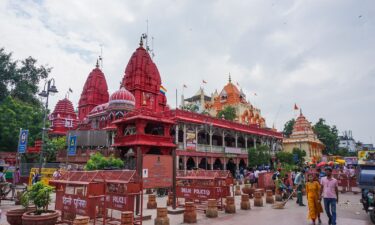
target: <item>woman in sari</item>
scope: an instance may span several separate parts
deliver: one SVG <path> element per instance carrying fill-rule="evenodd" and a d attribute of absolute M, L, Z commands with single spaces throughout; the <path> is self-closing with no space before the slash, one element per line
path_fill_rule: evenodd
<path fill-rule="evenodd" d="M 306 184 L 306 192 L 309 212 L 308 213 L 308 218 L 312 220 L 313 224 L 313 225 L 317 224 L 315 222 L 317 218 L 320 225 L 321 224 L 320 213 L 324 212 L 323 211 L 320 200 L 320 187 L 321 189 L 319 182 L 315 180 L 314 179 L 312 174 L 308 174 L 308 181 Z"/>

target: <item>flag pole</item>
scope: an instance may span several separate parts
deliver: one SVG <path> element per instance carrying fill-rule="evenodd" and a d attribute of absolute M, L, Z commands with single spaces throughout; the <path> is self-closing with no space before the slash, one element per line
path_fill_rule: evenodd
<path fill-rule="evenodd" d="M 178 102 L 178 98 L 177 87 L 176 90 L 176 104 L 175 102 L 176 106 L 176 110 L 177 110 Z"/>

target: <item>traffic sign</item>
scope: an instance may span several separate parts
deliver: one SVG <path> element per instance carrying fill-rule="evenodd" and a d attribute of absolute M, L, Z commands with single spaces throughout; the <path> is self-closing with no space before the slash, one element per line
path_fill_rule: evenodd
<path fill-rule="evenodd" d="M 20 133 L 18 147 L 18 152 L 21 153 L 25 153 L 27 149 L 27 144 L 28 134 L 28 130 L 24 130 L 20 129 Z"/>
<path fill-rule="evenodd" d="M 69 156 L 73 156 L 76 155 L 77 140 L 77 136 L 70 136 L 69 139 L 68 154 Z"/>

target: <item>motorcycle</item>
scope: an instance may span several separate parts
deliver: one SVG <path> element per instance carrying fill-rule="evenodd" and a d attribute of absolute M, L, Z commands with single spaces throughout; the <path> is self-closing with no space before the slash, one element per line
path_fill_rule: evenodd
<path fill-rule="evenodd" d="M 370 189 L 362 189 L 362 196 L 361 201 L 363 205 L 365 211 L 368 213 L 373 224 L 375 224 L 375 208 L 374 193 L 374 189 L 368 190 Z"/>

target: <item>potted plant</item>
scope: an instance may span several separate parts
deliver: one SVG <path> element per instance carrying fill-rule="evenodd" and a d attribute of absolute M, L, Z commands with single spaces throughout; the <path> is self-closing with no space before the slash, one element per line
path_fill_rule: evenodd
<path fill-rule="evenodd" d="M 30 205 L 29 196 L 28 196 L 25 191 L 20 197 L 20 202 L 23 207 L 23 208 L 11 210 L 7 211 L 6 215 L 8 223 L 11 225 L 18 225 L 22 224 L 22 216 L 25 212 L 35 210 L 35 207 L 30 207 Z"/>
<path fill-rule="evenodd" d="M 51 195 L 53 191 L 53 187 L 46 185 L 41 182 L 38 182 L 32 186 L 25 194 L 28 198 L 30 202 L 32 202 L 35 206 L 36 210 L 30 211 L 25 212 L 22 216 L 22 225 L 55 225 L 59 216 L 58 212 L 54 210 L 48 210 L 48 206 L 51 202 Z"/>

